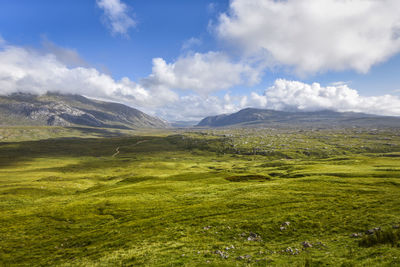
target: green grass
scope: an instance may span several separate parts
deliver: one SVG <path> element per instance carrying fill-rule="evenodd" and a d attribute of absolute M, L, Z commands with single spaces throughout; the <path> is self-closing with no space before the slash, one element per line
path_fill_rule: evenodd
<path fill-rule="evenodd" d="M 276 130 L 253 131 L 245 130 L 211 130 L 180 132 L 144 132 L 136 135 L 87 138 L 82 133 L 76 138 L 60 138 L 44 139 L 49 133 L 31 128 L 43 136 L 34 141 L 4 142 L 0 144 L 0 265 L 63 266 L 268 266 L 377 266 L 400 266 L 400 250 L 394 237 L 388 230 L 369 236 L 351 238 L 351 233 L 359 233 L 375 227 L 389 229 L 400 222 L 400 163 L 398 157 L 400 140 L 396 130 L 375 131 L 365 130 L 310 131 Z M 289 139 L 291 145 L 270 153 L 261 146 L 274 142 L 277 148 L 286 144 Z M 345 134 L 360 136 L 346 144 Z M 303 248 L 303 241 L 311 243 L 313 247 Z M 391 139 L 392 146 L 386 146 L 387 138 Z M 291 224 L 280 229 L 285 221 Z M 320 149 L 328 143 L 330 149 Z M 118 146 L 120 153 L 113 157 Z M 252 240 L 252 233 L 260 237 Z M 238 144 L 232 150 L 231 143 Z M 267 134 L 270 131 L 280 135 Z M 241 142 L 245 137 L 247 144 Z M 360 148 L 361 144 L 369 149 Z"/>

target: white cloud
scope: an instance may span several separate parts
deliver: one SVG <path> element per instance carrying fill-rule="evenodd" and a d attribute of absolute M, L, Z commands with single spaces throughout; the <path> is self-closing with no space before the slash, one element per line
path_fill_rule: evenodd
<path fill-rule="evenodd" d="M 226 89 L 239 84 L 253 84 L 259 81 L 260 77 L 260 71 L 244 63 L 238 62 L 232 62 L 225 54 L 218 52 L 210 52 L 203 54 L 199 53 L 191 54 L 179 58 L 174 63 L 166 63 L 164 59 L 158 58 L 153 59 L 152 75 L 143 80 L 144 85 L 150 87 L 159 86 L 163 86 L 167 88 L 188 90 L 192 90 L 202 94 L 206 94 L 215 91 Z"/>
<path fill-rule="evenodd" d="M 134 27 L 136 24 L 135 20 L 129 15 L 127 5 L 119 0 L 97 0 L 97 6 L 104 10 L 105 19 L 105 23 L 110 29 L 113 34 L 118 34 L 124 36 L 128 36 L 128 32 L 130 28 Z"/>
<path fill-rule="evenodd" d="M 227 94 L 225 98 L 193 94 L 186 96 L 180 96 L 164 84 L 152 84 L 146 87 L 125 77 L 120 80 L 115 80 L 109 75 L 103 73 L 91 67 L 70 67 L 59 59 L 59 55 L 55 55 L 49 51 L 37 50 L 10 45 L 4 42 L 0 47 L 0 95 L 7 95 L 18 92 L 36 94 L 44 94 L 48 92 L 56 92 L 66 94 L 79 94 L 98 99 L 117 101 L 142 110 L 151 114 L 160 116 L 172 120 L 199 120 L 205 116 L 223 113 L 235 112 L 241 108 L 240 102 L 243 97 L 231 97 Z M 56 51 L 69 52 L 61 47 L 56 47 Z"/>
<path fill-rule="evenodd" d="M 47 92 L 56 92 L 63 93 L 80 94 L 92 97 L 106 99 L 123 102 L 135 106 L 139 106 L 150 107 L 160 105 L 161 98 L 153 97 L 156 95 L 162 95 L 162 102 L 173 101 L 177 98 L 176 94 L 166 89 L 161 90 L 157 87 L 152 90 L 146 90 L 140 85 L 132 81 L 125 77 L 118 81 L 115 80 L 110 76 L 90 67 L 69 67 L 58 59 L 56 55 L 49 53 L 38 52 L 30 49 L 7 45 L 4 45 L 0 47 L 0 95 L 6 95 L 17 92 L 21 92 L 37 94 L 43 94 Z"/>
<path fill-rule="evenodd" d="M 42 43 L 44 49 L 43 54 L 49 53 L 53 54 L 57 59 L 59 61 L 65 64 L 69 67 L 86 66 L 88 66 L 88 64 L 85 60 L 80 57 L 76 50 L 66 48 L 58 46 L 45 38 Z"/>
<path fill-rule="evenodd" d="M 192 47 L 200 46 L 202 44 L 202 40 L 201 39 L 192 37 L 192 38 L 189 39 L 185 41 L 184 42 L 182 46 L 182 50 L 188 50 L 194 48 Z"/>
<path fill-rule="evenodd" d="M 360 96 L 356 90 L 350 88 L 346 85 L 331 86 L 323 87 L 319 83 L 307 84 L 296 81 L 290 81 L 282 79 L 277 79 L 273 85 L 265 91 L 265 96 L 268 103 L 263 107 L 276 110 L 303 111 L 312 111 L 328 109 L 342 112 L 347 111 L 361 112 L 366 113 L 384 115 L 393 115 L 400 116 L 400 98 L 396 96 L 390 95 L 376 96 L 368 97 Z"/>
<path fill-rule="evenodd" d="M 169 103 L 159 109 L 158 113 L 161 117 L 168 118 L 175 121 L 193 121 L 200 120 L 207 116 L 223 114 L 227 114 L 239 111 L 241 109 L 246 107 L 244 104 L 248 103 L 242 101 L 248 97 L 244 96 L 231 96 L 227 93 L 224 97 L 210 96 L 202 96 L 193 94 L 186 96 L 182 96 L 175 102 Z"/>
<path fill-rule="evenodd" d="M 141 82 L 137 83 L 126 77 L 118 80 L 91 67 L 70 67 L 59 59 L 59 56 L 49 52 L 37 51 L 31 49 L 9 45 L 4 41 L 0 46 L 0 95 L 6 95 L 17 92 L 40 94 L 52 92 L 79 94 L 95 98 L 120 102 L 158 116 L 171 120 L 199 120 L 207 116 L 225 113 L 232 113 L 246 107 L 254 107 L 284 110 L 312 110 L 329 109 L 341 111 L 354 111 L 386 115 L 400 115 L 400 97 L 389 95 L 373 97 L 364 97 L 359 95 L 357 91 L 342 83 L 324 87 L 317 83 L 309 84 L 294 81 L 276 80 L 274 85 L 267 89 L 263 95 L 253 92 L 248 95 L 236 95 L 226 94 L 222 97 L 203 93 L 212 91 L 207 86 L 214 89 L 232 85 L 242 80 L 241 76 L 248 71 L 252 73 L 252 69 L 240 63 L 232 63 L 223 56 L 221 64 L 219 54 L 195 54 L 170 64 L 161 59 L 156 60 L 152 74 Z M 191 93 L 181 96 L 173 88 L 191 89 L 193 85 L 197 85 L 196 89 L 201 94 Z M 231 79 L 232 75 L 237 78 Z M 201 66 L 191 66 L 197 64 Z"/>
<path fill-rule="evenodd" d="M 229 13 L 221 14 L 216 30 L 219 37 L 242 48 L 245 56 L 254 55 L 268 58 L 270 64 L 278 64 L 293 67 L 297 73 L 304 74 L 330 70 L 337 71 L 351 69 L 363 73 L 367 72 L 373 65 L 384 61 L 400 51 L 400 1 L 396 0 L 286 0 L 279 1 L 270 0 L 231 0 Z"/>
<path fill-rule="evenodd" d="M 6 44 L 6 42 L 0 34 L 0 48 Z"/>

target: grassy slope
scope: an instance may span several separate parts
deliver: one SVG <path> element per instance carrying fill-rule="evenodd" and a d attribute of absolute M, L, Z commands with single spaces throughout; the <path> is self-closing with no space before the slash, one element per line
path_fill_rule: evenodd
<path fill-rule="evenodd" d="M 295 132 L 299 141 L 292 144 L 290 151 L 279 146 L 294 138 L 292 132 L 279 132 L 279 139 L 275 135 L 265 136 L 265 132 L 244 133 L 237 130 L 227 141 L 225 132 L 186 133 L 182 135 L 157 134 L 99 139 L 58 139 L 0 144 L 0 265 L 79 265 L 83 266 L 136 265 L 221 265 L 256 265 L 303 266 L 308 264 L 355 265 L 400 265 L 400 248 L 384 244 L 366 248 L 358 246 L 357 239 L 348 237 L 351 233 L 364 231 L 377 226 L 388 228 L 400 222 L 400 162 L 397 154 L 399 142 L 396 131 L 379 133 L 361 132 L 351 142 L 338 133 L 326 133 Z M 274 149 L 289 155 L 291 159 L 282 159 L 282 154 L 272 153 L 266 156 L 232 154 L 227 144 L 235 143 L 235 149 L 246 151 L 251 142 L 269 144 L 274 142 Z M 264 175 L 271 180 L 233 182 L 224 178 L 250 174 Z M 321 153 L 321 139 L 333 149 L 328 153 Z M 289 247 L 298 248 L 301 253 L 294 255 L 281 251 Z M 247 241 L 250 232 L 260 235 L 263 240 Z M 314 244 L 313 248 L 301 249 L 303 240 Z M 226 260 L 215 253 L 218 249 L 230 256 Z M 279 230 L 282 222 L 291 222 L 285 231 Z M 237 256 L 251 255 L 250 260 L 237 260 Z M 390 137 L 391 147 L 380 141 Z M 315 150 L 305 150 L 303 142 Z M 361 142 L 367 149 L 357 150 Z M 120 153 L 112 158 L 118 146 Z M 231 244 L 236 248 L 226 250 Z"/>

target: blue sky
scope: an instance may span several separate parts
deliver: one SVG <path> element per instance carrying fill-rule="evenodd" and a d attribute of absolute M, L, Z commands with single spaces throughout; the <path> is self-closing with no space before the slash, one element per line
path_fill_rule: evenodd
<path fill-rule="evenodd" d="M 12 0 L 0 0 L 0 85 L 0 94 L 19 92 L 43 93 L 50 91 L 81 94 L 91 97 L 121 102 L 169 120 L 198 120 L 204 116 L 233 112 L 245 107 L 309 110 L 330 109 L 342 111 L 356 111 L 388 115 L 400 115 L 400 5 L 398 0 L 357 0 L 351 1 L 329 0 L 291 0 L 281 1 L 265 0 L 197 1 L 173 0 Z"/>

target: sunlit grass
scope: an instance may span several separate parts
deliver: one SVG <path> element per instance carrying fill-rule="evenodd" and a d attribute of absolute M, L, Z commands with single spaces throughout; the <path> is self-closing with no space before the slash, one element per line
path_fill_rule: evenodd
<path fill-rule="evenodd" d="M 295 133 L 309 143 L 310 150 L 302 150 L 295 141 L 290 150 L 279 152 L 291 154 L 290 159 L 279 154 L 263 155 L 231 152 L 225 144 L 229 141 L 237 142 L 239 137 L 227 137 L 218 132 L 205 135 L 197 133 L 161 133 L 108 138 L 60 139 L 0 144 L 0 265 L 40 265 L 83 266 L 138 265 L 195 266 L 212 265 L 297 266 L 325 264 L 332 265 L 400 265 L 400 249 L 392 242 L 370 242 L 368 246 L 359 246 L 359 238 L 349 237 L 353 233 L 362 233 L 374 227 L 389 229 L 400 222 L 400 163 L 394 146 L 389 150 L 378 141 L 370 140 L 368 131 L 359 133 L 358 143 L 367 142 L 371 148 L 365 153 L 355 148 L 341 148 L 342 140 L 336 133 L 324 134 L 335 151 L 331 156 L 302 153 L 312 150 L 313 142 L 322 135 L 309 132 Z M 256 132 L 246 137 L 255 144 L 269 141 Z M 382 133 L 378 137 L 390 136 L 395 145 L 398 141 L 394 131 Z M 283 144 L 293 133 L 280 132 Z M 247 240 L 253 232 L 261 239 Z M 312 244 L 310 248 L 303 248 L 304 240 Z M 288 252 L 287 247 L 298 249 L 298 253 Z M 112 158 L 118 146 L 121 153 Z M 283 222 L 291 223 L 281 230 Z M 240 130 L 230 130 L 235 134 L 240 134 Z"/>

